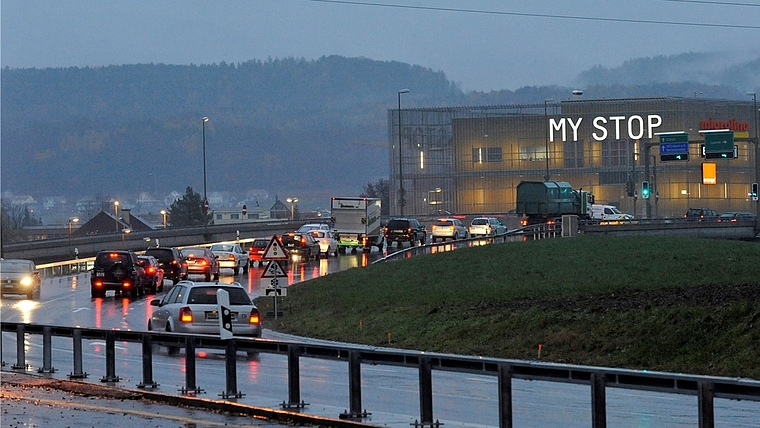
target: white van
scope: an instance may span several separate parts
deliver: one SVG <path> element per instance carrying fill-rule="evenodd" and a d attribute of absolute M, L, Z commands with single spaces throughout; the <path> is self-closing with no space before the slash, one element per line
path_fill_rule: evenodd
<path fill-rule="evenodd" d="M 591 207 L 591 215 L 594 220 L 629 220 L 635 218 L 631 215 L 622 212 L 614 206 L 610 205 L 593 204 Z"/>

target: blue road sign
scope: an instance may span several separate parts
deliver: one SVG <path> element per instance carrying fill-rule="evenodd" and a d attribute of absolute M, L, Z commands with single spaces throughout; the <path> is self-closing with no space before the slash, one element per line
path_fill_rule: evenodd
<path fill-rule="evenodd" d="M 660 155 L 667 154 L 687 154 L 689 151 L 689 142 L 684 143 L 680 142 L 678 143 L 662 143 L 659 145 L 660 149 Z"/>

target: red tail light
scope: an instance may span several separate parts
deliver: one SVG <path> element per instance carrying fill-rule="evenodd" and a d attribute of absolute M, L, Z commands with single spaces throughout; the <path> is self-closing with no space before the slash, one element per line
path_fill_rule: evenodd
<path fill-rule="evenodd" d="M 260 322 L 260 315 L 258 311 L 259 310 L 253 309 L 249 317 L 249 323 L 252 324 L 259 324 Z"/>
<path fill-rule="evenodd" d="M 228 260 L 230 261 L 234 261 L 235 260 L 235 256 L 231 254 L 228 256 Z"/>
<path fill-rule="evenodd" d="M 200 265 L 204 265 L 204 266 L 208 264 L 208 262 L 204 259 L 203 259 L 196 263 L 199 263 Z"/>
<path fill-rule="evenodd" d="M 523 226 L 527 226 L 528 224 L 528 220 L 526 219 L 522 219 L 521 221 L 520 219 L 520 224 Z"/>
<path fill-rule="evenodd" d="M 149 267 L 147 270 L 147 273 L 152 274 L 156 273 L 155 272 L 155 269 L 153 267 Z"/>
<path fill-rule="evenodd" d="M 192 323 L 193 321 L 193 317 L 191 309 L 188 307 L 184 307 L 180 309 L 179 314 L 180 321 L 184 323 Z"/>
<path fill-rule="evenodd" d="M 103 281 L 96 281 L 94 285 L 96 286 L 94 287 L 103 287 Z"/>
<path fill-rule="evenodd" d="M 124 281 L 122 285 L 124 288 L 128 288 L 132 285 L 130 281 Z"/>
<path fill-rule="evenodd" d="M 172 265 L 176 265 L 178 264 L 176 260 L 172 260 L 171 263 Z"/>

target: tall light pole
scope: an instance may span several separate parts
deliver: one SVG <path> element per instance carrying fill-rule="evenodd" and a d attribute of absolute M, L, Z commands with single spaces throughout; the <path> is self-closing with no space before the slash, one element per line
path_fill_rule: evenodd
<path fill-rule="evenodd" d="M 546 169 L 544 177 L 544 181 L 549 181 L 550 176 L 549 173 L 549 134 L 548 111 L 548 102 L 553 101 L 552 97 L 544 100 L 544 112 L 545 134 L 545 155 Z"/>
<path fill-rule="evenodd" d="M 80 222 L 78 217 L 73 217 L 68 220 L 68 244 L 71 251 L 72 226 L 72 223 Z"/>
<path fill-rule="evenodd" d="M 754 131 L 755 137 L 754 136 L 755 153 L 755 173 L 754 182 L 756 183 L 760 181 L 759 172 L 760 159 L 757 158 L 760 157 L 760 141 L 758 141 L 758 115 L 757 96 L 757 92 L 747 92 L 746 95 L 751 95 L 753 98 Z M 760 213 L 760 201 L 756 201 L 755 214 Z"/>
<path fill-rule="evenodd" d="M 167 225 L 167 211 L 165 210 L 161 210 L 160 213 L 162 215 L 163 219 L 163 228 L 166 229 Z"/>
<path fill-rule="evenodd" d="M 116 200 L 113 202 L 115 211 L 116 229 L 116 233 L 119 233 L 119 226 L 118 213 L 119 201 Z"/>
<path fill-rule="evenodd" d="M 298 198 L 287 198 L 286 201 L 291 204 L 291 220 L 294 220 L 294 205 L 299 201 Z"/>
<path fill-rule="evenodd" d="M 209 121 L 209 117 L 202 117 L 202 139 L 203 161 L 203 203 L 204 217 L 206 214 L 206 206 L 208 201 L 207 198 L 207 191 L 206 168 L 206 153 L 205 130 L 205 123 Z"/>
<path fill-rule="evenodd" d="M 401 140 L 402 127 L 401 120 L 401 94 L 408 93 L 411 91 L 407 89 L 398 90 L 398 152 L 399 160 L 399 197 L 400 215 L 404 216 L 405 194 L 403 179 L 402 151 Z"/>

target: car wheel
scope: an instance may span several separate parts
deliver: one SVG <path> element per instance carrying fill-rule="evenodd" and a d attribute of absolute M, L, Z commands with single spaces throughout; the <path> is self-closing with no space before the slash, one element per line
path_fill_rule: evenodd
<path fill-rule="evenodd" d="M 455 240 L 453 241 L 459 240 L 459 236 L 458 233 L 455 233 L 452 239 Z"/>
<path fill-rule="evenodd" d="M 175 355 L 178 353 L 179 349 L 177 346 L 167 346 L 167 354 L 170 355 Z M 167 324 L 165 330 L 167 332 L 172 332 L 172 330 L 170 325 L 167 321 Z"/>
<path fill-rule="evenodd" d="M 135 285 L 129 290 L 130 292 L 130 297 L 133 299 L 137 299 L 139 296 L 139 290 L 137 286 Z"/>
<path fill-rule="evenodd" d="M 244 264 L 244 265 L 242 269 L 244 274 L 247 274 L 249 269 L 248 263 Z"/>
<path fill-rule="evenodd" d="M 240 271 L 239 273 L 239 269 L 240 268 L 236 267 L 234 268 L 233 269 L 233 275 L 235 276 L 239 275 Z"/>
<path fill-rule="evenodd" d="M 218 281 L 220 277 L 220 274 L 218 270 L 214 276 L 214 281 Z"/>
<path fill-rule="evenodd" d="M 207 282 L 211 281 L 211 272 L 209 269 L 204 275 L 206 283 Z"/>
<path fill-rule="evenodd" d="M 149 289 L 150 293 L 155 294 L 157 293 L 158 287 L 157 283 L 156 278 L 154 278 Z"/>

